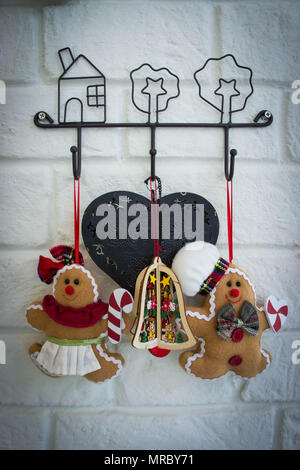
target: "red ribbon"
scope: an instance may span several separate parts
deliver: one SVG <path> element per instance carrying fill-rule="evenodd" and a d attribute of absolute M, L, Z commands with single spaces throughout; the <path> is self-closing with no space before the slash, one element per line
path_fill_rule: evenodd
<path fill-rule="evenodd" d="M 232 263 L 233 255 L 233 185 L 232 181 L 227 181 L 227 218 L 228 238 L 229 260 L 230 263 Z M 230 191 L 229 188 L 229 184 L 230 186 Z"/>
<path fill-rule="evenodd" d="M 153 192 L 154 192 L 154 203 L 153 203 L 152 182 L 151 177 L 150 179 L 150 183 L 151 205 L 151 216 L 154 241 L 153 239 L 154 247 L 154 257 L 159 257 L 159 254 L 162 249 L 161 245 L 159 243 L 159 221 L 158 210 L 157 189 L 157 182 L 155 177 L 155 188 Z M 155 209 L 156 207 L 155 216 L 155 222 L 154 219 L 154 210 L 153 205 L 155 202 Z"/>
<path fill-rule="evenodd" d="M 64 245 L 57 245 L 49 250 L 51 254 L 55 259 L 59 260 L 59 262 L 55 262 L 49 258 L 43 257 L 45 256 L 40 256 L 38 266 L 38 273 L 41 280 L 47 284 L 51 284 L 58 270 L 62 269 L 64 266 L 69 265 L 76 263 L 74 248 Z M 83 265 L 84 263 L 82 255 L 79 251 L 78 254 L 78 260 L 77 264 Z"/>
<path fill-rule="evenodd" d="M 74 263 L 82 265 L 84 264 L 83 257 L 79 250 L 79 241 L 80 205 L 80 180 L 74 179 L 74 236 L 75 248 L 70 247 L 63 245 L 56 246 L 50 249 L 50 252 L 53 257 L 62 262 L 56 263 L 51 260 L 40 255 L 38 267 L 38 273 L 41 280 L 47 284 L 51 284 L 58 270 L 62 269 L 65 265 L 74 264 Z"/>
<path fill-rule="evenodd" d="M 76 262 L 75 257 L 75 252 L 74 248 L 71 247 L 66 245 L 57 245 L 49 250 L 51 254 L 56 260 L 61 261 L 65 264 L 73 264 Z M 77 264 L 84 265 L 84 261 L 81 253 L 79 251 L 78 256 L 79 258 Z"/>
<path fill-rule="evenodd" d="M 79 264 L 79 232 L 80 210 L 80 180 L 78 177 L 78 180 L 74 179 L 74 230 L 75 252 L 75 263 Z M 77 186 L 76 184 L 77 181 Z"/>
<path fill-rule="evenodd" d="M 38 273 L 41 280 L 47 284 L 51 284 L 53 280 L 54 277 L 59 269 L 62 269 L 65 265 L 64 263 L 58 262 L 58 263 L 53 261 L 49 258 L 43 257 L 45 256 L 40 256 L 39 258 L 38 269 Z"/>

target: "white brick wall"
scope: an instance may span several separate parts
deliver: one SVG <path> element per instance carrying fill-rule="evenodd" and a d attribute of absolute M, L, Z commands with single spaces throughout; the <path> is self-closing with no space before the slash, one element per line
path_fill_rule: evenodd
<path fill-rule="evenodd" d="M 299 225 L 300 166 L 299 127 L 300 105 L 291 104 L 291 82 L 300 78 L 299 35 L 300 4 L 298 0 L 233 1 L 219 0 L 122 0 L 48 1 L 43 8 L 39 1 L 0 2 L 0 78 L 7 84 L 7 104 L 0 106 L 0 161 L 1 165 L 0 246 L 0 339 L 7 343 L 7 365 L 0 365 L 0 448 L 17 448 L 202 449 L 300 449 L 300 366 L 291 363 L 292 341 L 300 338 L 300 305 L 299 272 L 300 254 Z M 36 275 L 37 256 L 58 242 L 72 243 L 72 178 L 69 148 L 76 143 L 74 131 L 39 130 L 31 121 L 35 112 L 43 109 L 56 119 L 56 79 L 62 71 L 56 50 L 69 45 L 76 54 L 85 53 L 107 76 L 108 121 L 143 121 L 144 117 L 131 105 L 129 71 L 147 60 L 155 67 L 168 66 L 181 79 L 181 96 L 171 102 L 161 121 L 207 121 L 215 118 L 214 112 L 199 99 L 193 73 L 206 58 L 232 52 L 240 63 L 253 67 L 255 93 L 238 120 L 251 120 L 260 109 L 270 109 L 274 115 L 274 125 L 262 130 L 233 130 L 230 145 L 238 149 L 235 177 L 235 261 L 246 269 L 257 287 L 258 298 L 263 299 L 270 293 L 289 299 L 290 314 L 284 330 L 276 337 L 270 331 L 264 335 L 263 343 L 273 353 L 274 363 L 264 374 L 248 382 L 230 375 L 216 381 L 201 381 L 187 376 L 177 364 L 178 352 L 160 360 L 142 351 L 133 350 L 126 339 L 118 348 L 127 361 L 127 370 L 114 381 L 96 386 L 83 379 L 70 378 L 55 380 L 47 378 L 32 365 L 26 353 L 28 346 L 43 335 L 31 331 L 25 320 L 25 305 L 49 292 Z M 157 133 L 157 172 L 162 179 L 165 192 L 190 190 L 206 196 L 217 209 L 221 223 L 219 246 L 226 257 L 226 214 L 221 131 L 189 129 L 175 130 L 159 129 Z M 116 189 L 126 189 L 146 194 L 143 181 L 149 174 L 149 137 L 146 130 L 107 129 L 83 131 L 82 209 L 99 194 Z M 105 301 L 116 284 L 93 265 L 83 249 L 89 267 L 97 273 Z M 145 431 L 155 423 L 158 429 L 153 435 Z"/>

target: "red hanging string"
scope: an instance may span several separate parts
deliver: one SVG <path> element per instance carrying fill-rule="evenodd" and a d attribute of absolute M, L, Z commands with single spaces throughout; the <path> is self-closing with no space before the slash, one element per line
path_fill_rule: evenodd
<path fill-rule="evenodd" d="M 79 264 L 79 232 L 80 210 L 80 180 L 78 177 L 78 180 L 74 179 L 74 230 L 75 252 L 75 263 Z"/>
<path fill-rule="evenodd" d="M 151 204 L 151 213 L 152 231 L 153 235 L 154 253 L 154 257 L 159 257 L 159 254 L 162 248 L 161 247 L 159 243 L 159 220 L 158 209 L 157 188 L 157 182 L 155 177 L 155 188 L 156 189 L 152 190 L 152 181 L 150 177 L 150 184 Z M 155 218 L 154 215 L 154 203 L 155 205 Z M 153 196 L 153 191 L 154 193 L 154 199 Z"/>
<path fill-rule="evenodd" d="M 160 252 L 162 249 L 162 248 L 159 243 L 159 218 L 158 207 L 157 190 L 158 190 L 157 185 L 157 181 L 155 177 L 155 197 L 156 215 L 156 223 L 157 233 L 157 237 L 155 245 L 156 245 L 157 255 L 155 256 L 159 257 L 160 253 Z"/>
<path fill-rule="evenodd" d="M 151 218 L 152 232 L 154 247 L 154 257 L 156 257 L 156 248 L 155 243 L 156 229 L 154 219 L 154 214 L 153 199 L 152 182 L 151 178 L 150 180 L 150 188 L 151 206 Z"/>
<path fill-rule="evenodd" d="M 232 262 L 233 256 L 233 185 L 232 181 L 227 181 L 227 218 L 228 238 L 229 260 L 230 264 Z"/>

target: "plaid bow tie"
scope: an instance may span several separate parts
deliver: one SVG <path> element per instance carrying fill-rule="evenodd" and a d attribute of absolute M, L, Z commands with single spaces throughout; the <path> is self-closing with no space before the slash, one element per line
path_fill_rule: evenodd
<path fill-rule="evenodd" d="M 218 311 L 217 318 L 217 334 L 222 337 L 226 341 L 230 339 L 234 330 L 240 328 L 252 335 L 257 336 L 259 328 L 259 321 L 256 309 L 249 301 L 245 301 L 240 314 L 240 318 L 237 318 L 233 305 L 230 303 L 227 304 Z"/>

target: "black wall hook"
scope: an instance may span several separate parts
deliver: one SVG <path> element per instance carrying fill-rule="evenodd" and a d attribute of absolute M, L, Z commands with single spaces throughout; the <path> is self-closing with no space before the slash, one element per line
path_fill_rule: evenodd
<path fill-rule="evenodd" d="M 155 181 L 155 159 L 157 152 L 156 148 L 155 139 L 156 133 L 155 135 L 156 127 L 156 126 L 152 124 L 150 125 L 151 131 L 151 147 L 149 152 L 151 157 L 151 181 Z"/>
<path fill-rule="evenodd" d="M 237 154 L 237 150 L 236 149 L 232 149 L 229 151 L 229 126 L 228 126 L 224 128 L 225 133 L 224 152 L 224 167 L 225 177 L 227 181 L 231 181 L 233 177 L 234 173 L 234 170 L 235 158 Z M 229 154 L 230 152 L 230 163 L 229 160 Z"/>
<path fill-rule="evenodd" d="M 79 156 L 78 148 L 76 146 L 72 146 L 70 149 L 70 150 L 72 154 L 73 175 L 75 180 L 77 180 L 80 178 L 81 172 L 81 159 Z"/>
<path fill-rule="evenodd" d="M 233 177 L 234 173 L 235 156 L 237 155 L 237 150 L 235 149 L 231 149 L 230 152 L 230 169 L 228 169 L 229 163 L 228 161 L 229 159 L 228 153 L 225 157 L 225 176 L 227 180 L 227 181 L 231 181 Z"/>

